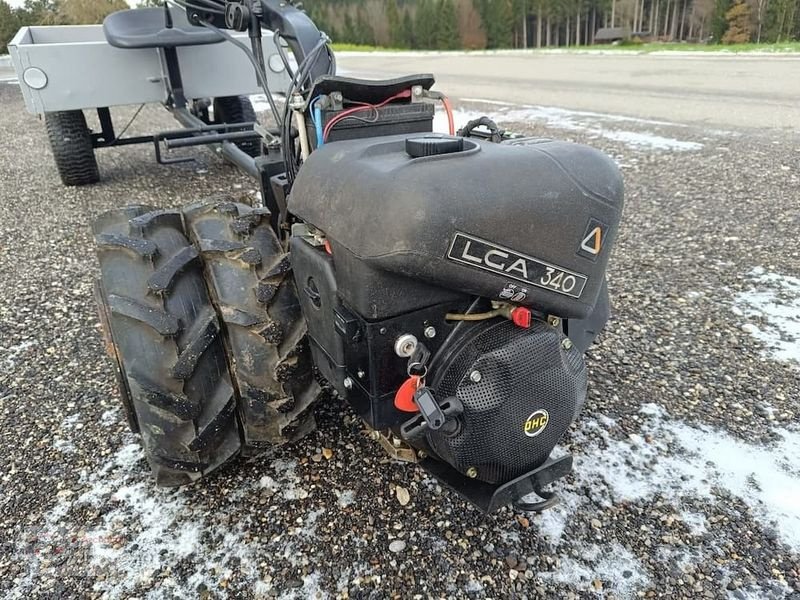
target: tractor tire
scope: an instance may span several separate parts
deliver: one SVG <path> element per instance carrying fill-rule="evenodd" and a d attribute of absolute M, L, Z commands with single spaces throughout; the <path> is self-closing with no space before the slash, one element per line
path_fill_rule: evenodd
<path fill-rule="evenodd" d="M 184 209 L 186 227 L 193 242 L 202 256 L 210 294 L 224 328 L 231 374 L 240 399 L 239 411 L 247 451 L 251 454 L 265 447 L 297 440 L 316 428 L 312 409 L 322 390 L 315 379 L 306 335 L 307 327 L 301 312 L 289 261 L 269 223 L 269 211 L 226 200 L 190 205 Z"/>
<path fill-rule="evenodd" d="M 198 253 L 184 236 L 181 213 L 134 206 L 103 213 L 93 225 L 101 272 L 97 287 L 101 320 L 109 324 L 105 333 L 107 350 L 117 362 L 121 392 L 129 423 L 138 427 L 147 460 L 159 485 L 172 486 L 190 483 L 213 471 L 237 454 L 241 447 L 234 389 L 229 376 L 218 318 L 207 294 Z"/>
<path fill-rule="evenodd" d="M 215 124 L 227 123 L 232 124 L 250 122 L 257 122 L 257 117 L 253 106 L 249 98 L 245 96 L 229 96 L 225 97 L 214 98 L 213 103 L 213 119 Z M 261 155 L 261 143 L 259 139 L 234 142 L 237 147 L 252 157 L 256 157 Z"/>
<path fill-rule="evenodd" d="M 100 178 L 90 132 L 82 110 L 72 110 L 45 113 L 45 123 L 50 144 L 57 168 L 63 184 L 69 186 L 79 186 L 97 183 Z"/>

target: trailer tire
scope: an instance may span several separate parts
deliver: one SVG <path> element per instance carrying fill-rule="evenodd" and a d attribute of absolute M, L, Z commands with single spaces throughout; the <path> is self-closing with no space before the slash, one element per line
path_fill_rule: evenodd
<path fill-rule="evenodd" d="M 45 113 L 45 123 L 50 144 L 57 168 L 63 184 L 69 186 L 79 186 L 97 183 L 100 178 L 90 131 L 87 125 L 85 117 L 81 110 L 71 110 Z"/>
<path fill-rule="evenodd" d="M 213 118 L 215 124 L 227 123 L 232 124 L 250 122 L 257 122 L 257 117 L 253 106 L 249 98 L 245 96 L 230 96 L 214 98 L 213 103 Z M 258 157 L 261 153 L 261 143 L 259 139 L 234 142 L 237 147 L 252 157 Z"/>
<path fill-rule="evenodd" d="M 122 396 L 129 422 L 138 426 L 145 455 L 159 485 L 172 486 L 190 483 L 215 470 L 237 454 L 241 447 L 235 392 L 228 373 L 219 321 L 207 293 L 197 252 L 184 235 L 181 214 L 175 211 L 154 210 L 145 206 L 134 206 L 105 212 L 93 224 L 101 273 L 97 288 L 100 311 L 109 325 L 105 333 L 107 350 L 117 361 Z"/>
<path fill-rule="evenodd" d="M 223 325 L 230 369 L 240 400 L 239 408 L 246 448 L 250 451 L 297 440 L 315 428 L 313 406 L 322 392 L 315 378 L 306 334 L 307 328 L 298 301 L 289 261 L 269 223 L 269 211 L 226 200 L 196 203 L 184 209 L 186 226 L 192 240 L 202 256 L 210 295 Z"/>

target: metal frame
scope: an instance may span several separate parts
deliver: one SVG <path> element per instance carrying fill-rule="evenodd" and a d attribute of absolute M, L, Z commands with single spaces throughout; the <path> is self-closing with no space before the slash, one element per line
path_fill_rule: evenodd
<path fill-rule="evenodd" d="M 28 112 L 35 114 L 79 109 L 92 110 L 101 107 L 166 102 L 170 93 L 166 79 L 168 75 L 162 52 L 157 48 L 122 49 L 111 46 L 106 42 L 101 25 L 84 26 L 33 26 L 20 29 L 9 44 L 9 50 Z M 171 52 L 180 65 L 180 86 L 186 99 L 256 94 L 262 93 L 250 63 L 238 48 L 226 41 L 214 44 L 178 47 Z M 290 80 L 281 60 L 271 32 L 264 32 L 263 52 L 270 89 L 280 91 L 287 89 Z M 45 78 L 43 87 L 31 87 L 27 74 L 30 69 L 41 71 Z M 230 32 L 237 40 L 250 44 L 246 33 Z"/>
<path fill-rule="evenodd" d="M 101 148 L 152 143 L 157 163 L 166 165 L 190 162 L 197 159 L 190 156 L 170 157 L 170 150 L 199 146 L 217 146 L 224 158 L 258 180 L 262 199 L 273 214 L 272 225 L 279 235 L 280 214 L 285 211 L 274 195 L 271 178 L 282 171 L 279 147 L 272 147 L 261 157 L 252 157 L 237 147 L 234 142 L 263 139 L 255 128 L 258 123 L 208 124 L 190 108 L 190 98 L 215 97 L 262 93 L 250 64 L 238 49 L 227 43 L 169 48 L 121 49 L 106 44 L 101 26 L 26 27 L 20 30 L 9 45 L 12 59 L 29 112 L 37 113 L 67 110 L 96 110 L 101 130 L 91 132 L 92 147 Z M 110 108 L 115 105 L 160 102 L 184 128 L 146 135 L 117 137 Z M 270 88 L 285 91 L 289 81 L 272 35 L 264 37 L 263 51 Z M 64 69 L 70 78 L 69 85 L 57 65 L 78 60 L 95 66 L 84 76 L 72 69 Z M 30 69 L 37 69 L 45 74 L 45 85 L 39 89 L 29 86 L 24 75 Z M 200 64 L 203 74 L 214 73 L 214 78 L 198 78 Z M 231 32 L 235 36 L 247 41 L 247 35 Z"/>

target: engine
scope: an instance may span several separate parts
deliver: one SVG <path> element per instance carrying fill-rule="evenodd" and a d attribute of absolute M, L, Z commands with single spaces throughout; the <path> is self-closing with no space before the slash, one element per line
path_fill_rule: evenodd
<path fill-rule="evenodd" d="M 587 383 L 583 354 L 609 316 L 605 271 L 622 210 L 622 179 L 612 160 L 586 146 L 547 140 L 527 140 L 497 143 L 481 139 L 409 133 L 402 135 L 340 141 L 317 148 L 307 159 L 292 188 L 288 210 L 303 221 L 294 225 L 290 242 L 295 280 L 308 327 L 312 353 L 322 375 L 396 454 L 420 459 L 437 477 L 466 495 L 485 494 L 524 479 L 543 465 L 585 402 Z"/>

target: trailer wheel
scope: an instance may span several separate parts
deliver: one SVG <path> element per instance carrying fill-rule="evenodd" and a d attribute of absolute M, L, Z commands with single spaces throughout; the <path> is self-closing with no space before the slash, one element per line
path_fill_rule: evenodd
<path fill-rule="evenodd" d="M 190 483 L 211 472 L 237 454 L 241 446 L 234 389 L 229 376 L 218 319 L 207 293 L 197 252 L 184 236 L 180 212 L 156 210 L 142 205 L 109 211 L 101 215 L 93 225 L 101 272 L 97 290 L 100 312 L 109 326 L 105 337 L 110 355 L 116 357 L 122 395 L 129 422 L 138 426 L 146 457 L 158 484 L 168 486 Z"/>
<path fill-rule="evenodd" d="M 269 211 L 225 200 L 192 205 L 183 209 L 189 235 L 203 257 L 207 284 L 224 328 L 231 373 L 240 398 L 239 408 L 246 445 L 251 450 L 296 440 L 314 429 L 313 405 L 321 393 L 314 376 L 306 335 L 307 329 L 297 297 L 289 260 L 269 224 Z"/>
<path fill-rule="evenodd" d="M 213 116 L 215 124 L 227 123 L 231 124 L 249 122 L 257 122 L 256 114 L 250 99 L 245 96 L 230 96 L 226 97 L 213 98 Z M 261 142 L 258 140 L 235 141 L 235 145 L 250 156 L 256 157 L 261 154 Z"/>
<path fill-rule="evenodd" d="M 79 186 L 97 183 L 100 178 L 90 132 L 82 110 L 71 110 L 45 113 L 45 123 L 51 148 L 60 177 L 64 185 L 71 186 Z"/>

